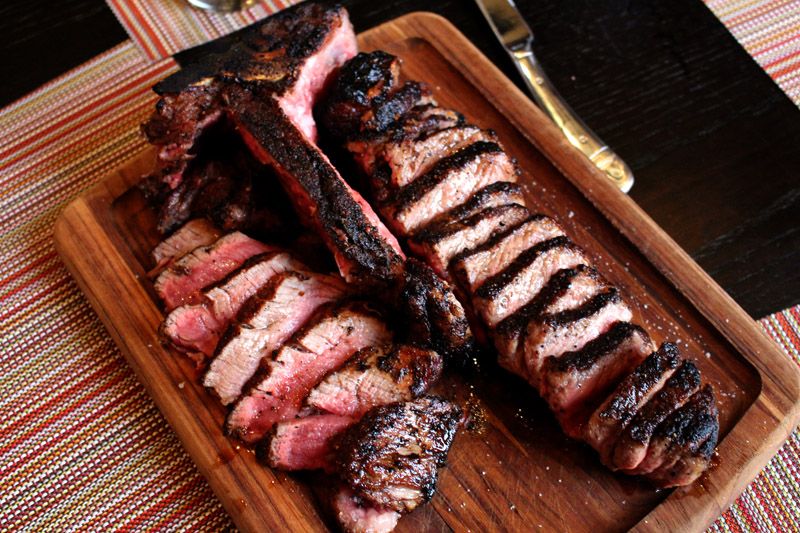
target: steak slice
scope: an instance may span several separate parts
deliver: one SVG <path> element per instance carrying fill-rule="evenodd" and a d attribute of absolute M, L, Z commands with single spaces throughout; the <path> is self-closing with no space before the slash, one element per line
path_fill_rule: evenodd
<path fill-rule="evenodd" d="M 444 466 L 446 457 L 462 417 L 461 409 L 454 404 L 436 397 L 423 397 L 414 401 L 393 404 L 376 408 L 367 413 L 361 421 L 347 430 L 335 449 L 338 471 L 342 479 L 359 497 L 380 508 L 393 510 L 402 513 L 409 512 L 422 503 L 429 501 L 435 491 L 439 467 Z"/>
<path fill-rule="evenodd" d="M 558 357 L 547 357 L 542 366 L 539 391 L 557 417 L 566 434 L 578 439 L 589 416 L 616 385 L 648 356 L 654 348 L 648 334 L 641 328 L 628 322 L 617 322 L 610 330 L 589 342 L 580 350 L 566 353 Z"/>
<path fill-rule="evenodd" d="M 177 307 L 168 315 L 161 327 L 161 334 L 180 350 L 192 353 L 200 353 L 209 357 L 213 354 L 222 333 L 248 298 L 253 295 L 275 275 L 288 270 L 301 269 L 305 267 L 285 252 L 270 252 L 250 258 L 238 269 L 216 284 L 203 290 L 200 302 Z"/>
<path fill-rule="evenodd" d="M 401 188 L 413 182 L 420 176 L 427 172 L 437 162 L 443 158 L 469 145 L 479 141 L 494 141 L 496 137 L 491 133 L 473 126 L 455 126 L 425 136 L 421 138 L 408 138 L 395 142 L 391 141 L 385 144 L 382 151 L 382 158 L 388 166 L 391 173 L 391 188 Z"/>
<path fill-rule="evenodd" d="M 389 221 L 400 235 L 408 235 L 423 226 L 438 215 L 463 203 L 479 190 L 487 185 L 500 181 L 517 181 L 517 170 L 513 162 L 497 143 L 492 142 L 478 141 L 436 162 L 425 175 L 421 176 L 412 183 L 400 189 L 391 203 L 386 205 L 385 212 Z"/>
<path fill-rule="evenodd" d="M 719 430 L 717 415 L 715 411 L 711 411 L 695 421 L 695 436 L 688 441 L 692 444 L 683 447 L 683 453 L 679 454 L 677 460 L 670 464 L 666 464 L 654 472 L 647 475 L 648 479 L 659 488 L 666 488 L 689 485 L 701 476 L 710 466 L 718 442 Z M 705 433 L 709 436 L 698 447 L 697 442 Z"/>
<path fill-rule="evenodd" d="M 494 207 L 489 207 L 464 219 L 456 220 L 427 227 L 418 233 L 408 241 L 409 246 L 414 253 L 427 259 L 428 264 L 442 277 L 448 277 L 447 268 L 452 258 L 463 251 L 479 246 L 495 234 L 519 223 L 528 216 L 528 209 L 521 205 L 512 204 Z"/>
<path fill-rule="evenodd" d="M 645 404 L 622 432 L 616 443 L 613 458 L 613 466 L 618 469 L 629 470 L 638 466 L 645 457 L 651 439 L 657 427 L 672 413 L 683 405 L 699 388 L 701 384 L 700 372 L 692 361 L 684 361 L 671 377 L 666 382 L 662 389 Z"/>
<path fill-rule="evenodd" d="M 609 285 L 596 270 L 585 265 L 580 265 L 575 268 L 562 269 L 555 273 L 534 298 L 515 312 L 498 323 L 493 332 L 493 340 L 498 351 L 500 364 L 509 370 L 522 376 L 528 374 L 523 359 L 523 352 L 520 348 L 520 341 L 530 321 L 541 321 L 546 314 L 555 314 L 579 307 L 601 292 L 608 289 Z"/>
<path fill-rule="evenodd" d="M 449 285 L 435 274 L 429 266 L 413 258 L 409 258 L 405 264 L 406 269 L 404 281 L 398 293 L 393 294 L 394 302 L 404 319 L 407 329 L 404 333 L 404 338 L 411 339 L 414 343 L 433 347 L 437 352 L 455 361 L 462 361 L 471 354 L 475 347 L 473 335 L 464 309 L 453 293 Z"/>
<path fill-rule="evenodd" d="M 712 451 L 716 444 L 719 429 L 718 416 L 713 388 L 708 384 L 692 396 L 686 403 L 671 414 L 657 429 L 649 445 L 646 456 L 638 466 L 628 472 L 646 475 L 656 485 L 665 487 L 674 485 L 676 481 L 671 476 L 676 463 L 685 457 L 692 457 L 702 450 L 706 452 L 709 447 L 703 446 L 709 439 L 713 439 Z M 685 466 L 680 466 L 675 472 L 680 472 L 684 475 L 691 475 L 692 471 L 685 471 Z M 710 460 L 710 452 L 705 459 Z"/>
<path fill-rule="evenodd" d="M 427 225 L 420 229 L 417 233 L 423 232 L 430 228 L 445 225 L 451 222 L 465 219 L 485 209 L 495 207 L 514 204 L 525 206 L 525 200 L 523 192 L 519 184 L 511 182 L 500 181 L 491 184 L 479 190 L 466 202 L 432 219 Z"/>
<path fill-rule="evenodd" d="M 533 299 L 557 271 L 567 268 L 573 268 L 589 262 L 582 251 L 566 237 L 561 236 L 536 244 L 520 254 L 510 265 L 500 272 L 490 277 L 475 291 L 473 300 L 477 309 L 488 326 L 493 327 L 502 320 Z"/>
<path fill-rule="evenodd" d="M 630 422 L 642 406 L 657 393 L 679 365 L 681 360 L 677 347 L 670 343 L 664 343 L 658 350 L 650 355 L 630 374 L 623 380 L 615 390 L 591 416 L 584 432 L 584 440 L 598 451 L 604 464 L 611 465 L 611 456 L 617 439 L 622 431 Z"/>
<path fill-rule="evenodd" d="M 181 305 L 198 303 L 201 297 L 200 290 L 219 281 L 238 268 L 251 257 L 274 249 L 239 232 L 233 232 L 222 237 L 210 245 L 196 248 L 174 263 L 160 274 L 154 283 L 156 291 L 169 311 Z"/>
<path fill-rule="evenodd" d="M 395 345 L 379 347 L 368 347 L 359 352 L 341 369 L 328 376 L 313 389 L 306 400 L 307 405 L 322 411 L 342 416 L 359 418 L 375 406 L 401 401 L 408 401 L 426 392 L 440 377 L 443 366 L 443 359 L 437 352 L 408 345 Z"/>
<path fill-rule="evenodd" d="M 226 433 L 248 443 L 253 443 L 263 438 L 276 423 L 287 420 L 297 415 L 306 396 L 329 372 L 338 368 L 359 350 L 369 346 L 385 344 L 391 340 L 391 335 L 378 314 L 363 302 L 349 302 L 325 307 L 312 321 L 275 352 L 272 358 L 261 362 L 261 367 L 252 380 L 250 388 L 238 401 L 226 419 Z"/>
<path fill-rule="evenodd" d="M 401 515 L 397 512 L 389 509 L 382 509 L 365 502 L 364 499 L 354 494 L 352 490 L 343 485 L 332 498 L 331 505 L 334 514 L 344 533 L 388 533 L 394 530 Z"/>
<path fill-rule="evenodd" d="M 227 91 L 229 115 L 258 160 L 275 168 L 298 213 L 312 224 L 333 254 L 342 275 L 349 281 L 363 281 L 378 280 L 385 282 L 397 279 L 402 268 L 403 255 L 396 240 L 388 231 L 362 197 L 345 182 L 318 147 L 307 140 L 291 124 L 285 114 L 264 95 L 239 86 L 233 86 Z"/>
<path fill-rule="evenodd" d="M 343 281 L 338 277 L 305 272 L 285 272 L 275 276 L 252 297 L 241 309 L 235 322 L 231 324 L 223 336 L 205 375 L 203 383 L 216 394 L 224 405 L 228 405 L 241 395 L 243 387 L 256 371 L 260 360 L 267 357 L 302 326 L 320 306 L 342 298 L 347 293 Z"/>
<path fill-rule="evenodd" d="M 157 275 L 171 264 L 196 248 L 210 245 L 221 237 L 221 231 L 206 219 L 195 219 L 186 223 L 174 233 L 158 244 L 150 254 L 156 266 L 147 274 L 151 276 Z"/>
<path fill-rule="evenodd" d="M 279 423 L 269 438 L 257 448 L 258 458 L 273 468 L 288 471 L 321 469 L 330 470 L 332 465 L 330 456 L 332 439 L 354 423 L 356 419 L 330 414 L 318 414 Z"/>
<path fill-rule="evenodd" d="M 564 235 L 563 229 L 551 218 L 541 215 L 533 215 L 525 221 L 495 236 L 482 245 L 472 250 L 466 251 L 453 259 L 452 268 L 456 278 L 467 291 L 474 293 L 482 284 L 485 280 L 500 273 L 509 266 L 518 258 L 520 254 L 534 245 Z"/>
<path fill-rule="evenodd" d="M 532 320 L 527 324 L 524 336 L 524 364 L 528 378 L 535 387 L 539 387 L 541 367 L 547 357 L 558 357 L 567 352 L 579 351 L 588 343 L 606 332 L 617 322 L 628 322 L 633 316 L 628 306 L 622 301 L 616 288 L 611 288 L 596 295 L 576 308 L 545 315 L 539 320 Z"/>

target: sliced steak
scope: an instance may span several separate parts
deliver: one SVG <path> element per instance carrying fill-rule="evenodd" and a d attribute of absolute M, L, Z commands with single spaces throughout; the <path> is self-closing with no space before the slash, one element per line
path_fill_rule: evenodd
<path fill-rule="evenodd" d="M 615 386 L 650 354 L 654 348 L 648 335 L 643 329 L 628 322 L 618 322 L 610 330 L 589 342 L 580 350 L 566 353 L 558 357 L 547 357 L 542 365 L 539 391 L 557 417 L 564 431 L 572 437 L 579 438 L 588 417 Z"/>
<path fill-rule="evenodd" d="M 670 486 L 674 483 L 670 476 L 672 469 L 681 458 L 694 455 L 701 449 L 708 439 L 712 438 L 715 446 L 719 431 L 718 416 L 713 388 L 708 384 L 692 396 L 686 403 L 671 414 L 656 430 L 651 440 L 645 457 L 637 467 L 629 472 L 639 474 L 645 474 L 656 484 L 662 486 Z"/>
<path fill-rule="evenodd" d="M 611 288 L 596 295 L 578 307 L 551 314 L 546 314 L 539 320 L 529 320 L 524 333 L 524 364 L 528 378 L 534 386 L 538 388 L 543 361 L 549 357 L 558 357 L 567 352 L 579 351 L 588 343 L 606 332 L 617 322 L 628 322 L 632 317 L 632 313 L 615 288 Z"/>
<path fill-rule="evenodd" d="M 520 342 L 527 329 L 529 323 L 541 323 L 546 315 L 552 315 L 578 308 L 602 292 L 611 288 L 596 270 L 585 265 L 580 266 L 560 270 L 553 275 L 546 284 L 532 300 L 498 323 L 493 332 L 494 343 L 499 353 L 499 361 L 502 366 L 522 376 L 527 376 L 527 369 L 524 363 L 524 352 L 520 347 Z"/>
<path fill-rule="evenodd" d="M 519 255 L 510 265 L 500 272 L 490 277 L 475 291 L 473 300 L 477 309 L 488 326 L 492 327 L 533 299 L 546 284 L 552 275 L 561 269 L 572 268 L 589 263 L 583 251 L 565 237 L 561 236 L 536 244 Z"/>
<path fill-rule="evenodd" d="M 514 204 L 525 206 L 525 200 L 523 192 L 519 184 L 511 182 L 500 181 L 491 184 L 479 190 L 466 202 L 452 209 L 445 212 L 431 220 L 427 225 L 421 228 L 417 233 L 425 232 L 428 228 L 432 228 L 447 224 L 451 222 L 468 218 L 477 213 L 488 208 Z"/>
<path fill-rule="evenodd" d="M 424 397 L 413 401 L 378 407 L 368 412 L 360 422 L 346 431 L 336 449 L 336 458 L 338 471 L 344 482 L 359 496 L 373 505 L 402 513 L 409 512 L 422 503 L 429 501 L 435 491 L 439 467 L 444 466 L 448 452 L 462 417 L 461 408 L 437 397 Z"/>
<path fill-rule="evenodd" d="M 356 419 L 329 414 L 319 414 L 284 422 L 277 424 L 271 436 L 257 448 L 258 458 L 273 468 L 288 471 L 322 469 L 331 470 L 331 443 L 333 438 L 343 432 L 346 428 L 355 423 Z"/>
<path fill-rule="evenodd" d="M 239 397 L 245 384 L 256 372 L 260 360 L 267 357 L 302 326 L 320 306 L 342 298 L 347 293 L 343 281 L 338 277 L 305 272 L 285 272 L 274 277 L 252 298 L 242 307 L 236 320 L 224 334 L 204 377 L 204 385 L 213 391 L 226 406 Z"/>
<path fill-rule="evenodd" d="M 175 232 L 157 245 L 151 253 L 155 266 L 148 275 L 156 275 L 175 261 L 197 248 L 210 245 L 220 238 L 222 232 L 206 219 L 195 219 L 188 222 Z"/>
<path fill-rule="evenodd" d="M 331 507 L 340 526 L 345 533 L 388 533 L 394 530 L 401 515 L 397 512 L 392 510 L 379 508 L 364 501 L 364 499 L 354 494 L 352 490 L 342 485 L 332 498 Z"/>
<path fill-rule="evenodd" d="M 343 368 L 327 377 L 311 391 L 306 401 L 307 405 L 325 412 L 348 417 L 359 418 L 373 407 L 390 403 L 410 400 L 426 392 L 440 377 L 443 366 L 443 359 L 437 352 L 408 345 L 394 345 L 388 346 L 366 348 L 357 353 Z"/>
<path fill-rule="evenodd" d="M 695 436 L 689 439 L 690 444 L 682 447 L 682 453 L 677 454 L 678 458 L 673 462 L 666 464 L 657 470 L 647 475 L 648 479 L 657 487 L 666 488 L 690 485 L 697 479 L 711 466 L 712 458 L 715 452 L 719 436 L 718 415 L 712 411 L 695 420 Z M 697 442 L 704 434 L 708 435 L 703 443 L 698 446 Z"/>
<path fill-rule="evenodd" d="M 638 466 L 644 458 L 651 439 L 657 427 L 671 414 L 685 403 L 699 388 L 701 384 L 700 372 L 692 361 L 685 361 L 666 382 L 662 389 L 645 404 L 622 432 L 616 443 L 612 462 L 615 468 L 629 470 Z"/>
<path fill-rule="evenodd" d="M 679 365 L 681 360 L 677 347 L 670 343 L 664 343 L 658 350 L 650 355 L 629 375 L 625 378 L 615 390 L 592 415 L 586 426 L 583 439 L 599 453 L 604 464 L 610 465 L 615 443 L 621 432 L 630 422 L 642 406 L 657 393 Z"/>
<path fill-rule="evenodd" d="M 491 133 L 473 126 L 457 126 L 432 133 L 422 138 L 404 139 L 399 142 L 389 142 L 384 145 L 382 156 L 391 173 L 391 187 L 396 188 L 401 188 L 413 182 L 420 176 L 427 172 L 437 162 L 443 158 L 469 145 L 479 141 L 494 141 L 496 137 Z"/>
<path fill-rule="evenodd" d="M 533 215 L 523 222 L 494 237 L 482 245 L 472 250 L 467 250 L 452 260 L 452 269 L 457 279 L 466 290 L 474 293 L 482 284 L 485 280 L 500 273 L 517 259 L 521 253 L 527 250 L 532 246 L 564 235 L 563 231 L 560 227 L 552 218 L 541 215 Z"/>
<path fill-rule="evenodd" d="M 413 258 L 406 260 L 404 280 L 399 292 L 392 295 L 395 304 L 403 318 L 406 326 L 404 337 L 418 344 L 432 346 L 437 352 L 454 361 L 462 361 L 471 354 L 475 346 L 475 341 L 464 309 L 447 283 L 437 276 L 429 266 Z"/>
<path fill-rule="evenodd" d="M 517 224 L 528 217 L 528 209 L 521 205 L 512 204 L 494 207 L 489 207 L 466 218 L 425 228 L 408 241 L 409 246 L 415 254 L 426 258 L 428 262 L 441 277 L 448 277 L 447 269 L 451 259 L 458 254 L 465 250 L 472 249 L 480 245 L 497 233 Z"/>
<path fill-rule="evenodd" d="M 345 182 L 323 153 L 290 124 L 287 115 L 263 94 L 241 86 L 232 86 L 227 90 L 228 112 L 243 138 L 258 160 L 275 168 L 298 213 L 317 230 L 333 254 L 342 275 L 349 281 L 363 281 L 378 280 L 385 283 L 397 279 L 402 268 L 403 255 L 397 242 L 364 199 Z"/>
<path fill-rule="evenodd" d="M 199 247 L 182 257 L 159 275 L 154 284 L 156 291 L 163 301 L 168 312 L 181 305 L 199 303 L 201 289 L 219 281 L 238 268 L 248 259 L 258 254 L 269 252 L 272 248 L 239 232 L 234 232 L 220 238 L 211 245 Z"/>
<path fill-rule="evenodd" d="M 400 189 L 391 204 L 387 205 L 385 209 L 388 220 L 401 235 L 408 235 L 423 226 L 438 215 L 463 203 L 479 190 L 487 185 L 500 181 L 517 181 L 517 171 L 513 162 L 497 143 L 480 141 L 459 150 L 435 163 L 430 170 L 410 184 Z"/>
<path fill-rule="evenodd" d="M 226 420 L 226 433 L 250 444 L 259 441 L 278 422 L 284 421 L 296 416 L 306 396 L 327 374 L 341 366 L 357 351 L 369 346 L 385 344 L 391 340 L 391 335 L 379 315 L 363 302 L 351 302 L 324 307 L 312 321 L 275 352 L 271 359 L 262 361 L 261 368 L 251 381 L 252 385 L 236 404 Z"/>
<path fill-rule="evenodd" d="M 199 303 L 180 306 L 173 310 L 163 322 L 160 332 L 177 349 L 192 353 L 200 353 L 210 357 L 213 354 L 222 333 L 247 299 L 253 295 L 275 275 L 290 270 L 299 270 L 305 267 L 285 252 L 270 252 L 249 258 L 240 268 L 212 286 L 203 290 Z"/>

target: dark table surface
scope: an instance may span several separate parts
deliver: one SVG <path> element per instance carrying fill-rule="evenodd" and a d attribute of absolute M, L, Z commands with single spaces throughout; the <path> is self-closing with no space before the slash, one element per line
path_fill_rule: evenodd
<path fill-rule="evenodd" d="M 637 178 L 631 196 L 755 318 L 800 303 L 800 111 L 755 63 L 700 0 L 516 0 L 536 33 L 535 50 L 553 81 L 581 117 L 629 163 Z M 0 89 L 0 106 L 9 103 L 43 83 L 128 38 L 103 0 L 6 0 L 0 8 L 0 71 L 5 73 Z M 515 81 L 522 83 L 471 0 L 344 0 L 359 31 L 411 11 L 430 10 L 446 16 Z"/>

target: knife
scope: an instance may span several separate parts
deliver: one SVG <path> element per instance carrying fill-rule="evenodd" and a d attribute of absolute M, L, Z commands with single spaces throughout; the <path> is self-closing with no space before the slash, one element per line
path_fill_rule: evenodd
<path fill-rule="evenodd" d="M 514 63 L 539 107 L 554 121 L 571 144 L 586 156 L 620 189 L 627 194 L 634 182 L 633 173 L 621 158 L 616 154 L 594 133 L 589 129 L 562 98 L 550 81 L 532 51 L 533 33 L 519 12 L 512 0 L 475 0 L 498 39 L 504 47 Z"/>

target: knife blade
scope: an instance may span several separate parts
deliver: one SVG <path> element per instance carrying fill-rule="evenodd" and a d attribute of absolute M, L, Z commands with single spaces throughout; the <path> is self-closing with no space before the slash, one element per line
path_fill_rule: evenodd
<path fill-rule="evenodd" d="M 602 141 L 575 113 L 554 87 L 533 52 L 533 33 L 512 0 L 475 0 L 494 33 L 511 58 L 538 106 L 554 121 L 570 143 L 594 163 L 621 190 L 626 193 L 630 190 L 634 182 L 634 176 L 627 164 Z"/>

